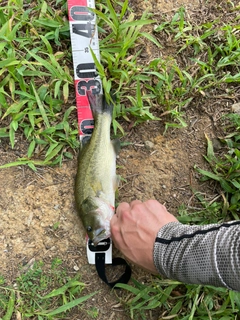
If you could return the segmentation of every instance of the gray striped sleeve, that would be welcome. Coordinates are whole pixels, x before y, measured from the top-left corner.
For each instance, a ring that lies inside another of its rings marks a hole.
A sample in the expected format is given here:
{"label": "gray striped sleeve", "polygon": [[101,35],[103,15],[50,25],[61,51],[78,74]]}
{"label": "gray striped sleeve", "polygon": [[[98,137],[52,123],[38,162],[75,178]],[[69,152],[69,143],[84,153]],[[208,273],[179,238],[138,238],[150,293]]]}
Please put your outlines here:
{"label": "gray striped sleeve", "polygon": [[240,291],[240,221],[232,221],[232,222],[220,224],[213,224],[202,226],[195,226],[184,225],[179,222],[172,222],[161,228],[157,235],[154,247],[154,262],[156,267],[162,276],[170,279],[174,279],[186,283],[212,285],[218,287],[225,287],[233,290]]}

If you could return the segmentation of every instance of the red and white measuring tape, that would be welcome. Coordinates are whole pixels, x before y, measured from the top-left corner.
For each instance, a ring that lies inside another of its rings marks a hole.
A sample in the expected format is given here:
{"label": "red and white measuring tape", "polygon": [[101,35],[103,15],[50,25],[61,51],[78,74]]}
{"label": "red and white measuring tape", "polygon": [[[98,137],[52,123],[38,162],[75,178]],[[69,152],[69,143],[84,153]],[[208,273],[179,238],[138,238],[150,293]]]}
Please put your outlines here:
{"label": "red and white measuring tape", "polygon": [[[96,68],[90,49],[91,48],[100,61],[99,43],[97,26],[96,21],[96,15],[88,8],[95,8],[95,0],[68,0],[68,10],[70,30],[72,50],[74,74],[74,78],[76,97],[76,103],[78,119],[78,124],[80,140],[83,140],[85,136],[91,135],[94,126],[94,122],[87,95],[87,91],[91,90],[93,94],[98,94],[103,92],[102,87],[101,80],[97,72]],[[87,252],[88,262],[91,264],[95,264],[99,277],[111,287],[120,282],[125,283],[129,281],[131,274],[131,270],[126,261],[120,258],[116,258],[112,259],[112,243],[111,239],[106,239],[98,244],[95,248],[88,239],[87,244]],[[105,264],[120,265],[124,265],[126,266],[124,274],[120,278],[119,280],[109,283],[105,274]]]}
{"label": "red and white measuring tape", "polygon": [[90,107],[86,93],[86,91],[91,90],[93,94],[102,93],[102,87],[101,80],[97,73],[96,67],[90,50],[90,46],[97,58],[100,60],[99,46],[98,33],[95,14],[87,8],[95,8],[95,0],[69,0],[68,3],[69,20],[74,71],[74,77],[76,96],[76,102],[78,117],[79,131],[80,139],[92,133],[93,121],[92,113]]}

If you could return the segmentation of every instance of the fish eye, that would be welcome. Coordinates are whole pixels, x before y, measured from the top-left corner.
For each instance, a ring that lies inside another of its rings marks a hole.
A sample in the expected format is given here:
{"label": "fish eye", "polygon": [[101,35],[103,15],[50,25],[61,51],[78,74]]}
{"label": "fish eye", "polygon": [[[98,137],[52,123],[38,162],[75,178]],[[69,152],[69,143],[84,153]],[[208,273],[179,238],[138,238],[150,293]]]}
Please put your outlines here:
{"label": "fish eye", "polygon": [[89,226],[85,229],[89,232],[93,231],[92,230],[92,227],[90,226]]}

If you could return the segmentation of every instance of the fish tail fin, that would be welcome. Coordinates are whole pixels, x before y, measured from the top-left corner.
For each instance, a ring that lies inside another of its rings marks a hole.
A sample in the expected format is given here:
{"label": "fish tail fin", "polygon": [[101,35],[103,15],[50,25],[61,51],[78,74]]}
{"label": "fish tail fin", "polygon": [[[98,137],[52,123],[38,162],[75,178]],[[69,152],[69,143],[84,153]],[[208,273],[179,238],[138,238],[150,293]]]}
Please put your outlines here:
{"label": "fish tail fin", "polygon": [[108,104],[106,101],[105,96],[102,94],[93,94],[92,92],[88,91],[87,90],[87,95],[94,118],[95,116],[96,115],[106,113],[111,115],[112,117],[113,106],[112,104]]}

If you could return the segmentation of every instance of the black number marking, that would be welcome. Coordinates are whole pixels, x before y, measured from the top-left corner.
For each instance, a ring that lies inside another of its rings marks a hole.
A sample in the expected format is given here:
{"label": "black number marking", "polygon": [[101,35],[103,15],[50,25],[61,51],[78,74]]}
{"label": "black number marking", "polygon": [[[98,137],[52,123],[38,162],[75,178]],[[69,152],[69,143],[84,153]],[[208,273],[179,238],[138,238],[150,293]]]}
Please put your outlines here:
{"label": "black number marking", "polygon": [[73,24],[72,27],[72,32],[75,34],[88,38],[92,38],[94,36],[95,30],[95,24],[91,24],[91,22],[87,22],[86,24]]}
{"label": "black number marking", "polygon": [[83,120],[81,123],[80,128],[84,135],[85,134],[92,134],[93,130],[94,122],[94,120],[92,120],[86,119],[88,120]]}
{"label": "black number marking", "polygon": [[[76,68],[76,73],[79,78],[94,78],[98,75],[96,69],[95,64],[93,63],[81,63],[83,64],[78,64]],[[85,73],[85,70],[89,70],[87,71]]]}
{"label": "black number marking", "polygon": [[73,20],[78,21],[92,21],[94,18],[94,13],[90,11],[87,7],[79,6],[73,6],[70,11],[70,15]]}
{"label": "black number marking", "polygon": [[83,80],[79,81],[78,85],[77,86],[77,90],[79,94],[79,95],[84,96],[86,95],[86,91],[92,90],[90,91],[94,94],[99,94],[101,90],[101,85],[100,81],[96,80],[91,80],[87,81]]}

